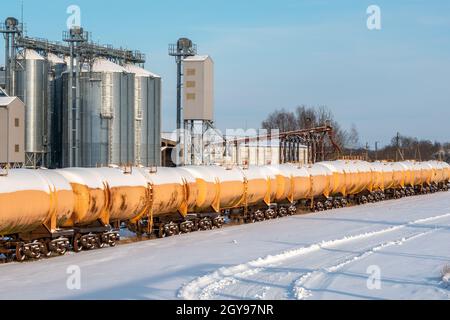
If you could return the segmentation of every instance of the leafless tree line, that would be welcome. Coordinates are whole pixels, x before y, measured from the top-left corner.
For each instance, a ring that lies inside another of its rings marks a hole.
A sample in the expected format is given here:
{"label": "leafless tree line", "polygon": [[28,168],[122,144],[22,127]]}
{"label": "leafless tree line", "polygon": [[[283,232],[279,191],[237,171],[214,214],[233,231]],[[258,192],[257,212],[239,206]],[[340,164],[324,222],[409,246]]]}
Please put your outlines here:
{"label": "leafless tree line", "polygon": [[335,118],[331,110],[325,106],[311,107],[300,105],[293,111],[282,109],[272,112],[262,123],[263,129],[277,129],[281,132],[285,132],[321,126],[328,124],[332,126],[334,130],[334,136],[335,142],[340,146],[344,156],[347,155],[365,157],[369,160],[390,160],[394,161],[407,160],[416,160],[423,161],[436,159],[450,162],[450,142],[446,143],[433,142],[428,140],[421,140],[417,138],[405,136],[399,134],[393,137],[389,145],[376,150],[360,143],[359,133],[354,125],[348,130],[342,128]]}
{"label": "leafless tree line", "polygon": [[314,107],[310,107],[302,105],[297,107],[294,111],[290,111],[283,109],[272,112],[262,123],[262,129],[277,129],[281,132],[286,132],[322,126],[328,124],[332,126],[334,130],[334,135],[335,141],[343,150],[351,148],[359,148],[359,135],[355,125],[354,125],[348,130],[343,129],[335,119],[331,110],[325,106]]}
{"label": "leafless tree line", "polygon": [[432,160],[440,160],[450,162],[450,143],[433,142],[429,140],[419,140],[418,138],[399,135],[392,138],[390,144],[377,151],[371,151],[369,154],[371,158],[390,160],[417,160],[421,161]]}

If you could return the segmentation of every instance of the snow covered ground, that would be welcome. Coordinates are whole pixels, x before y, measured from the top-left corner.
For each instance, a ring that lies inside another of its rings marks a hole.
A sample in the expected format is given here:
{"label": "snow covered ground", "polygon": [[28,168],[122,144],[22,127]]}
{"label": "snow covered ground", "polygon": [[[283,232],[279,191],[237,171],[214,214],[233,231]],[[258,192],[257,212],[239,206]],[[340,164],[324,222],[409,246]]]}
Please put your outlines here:
{"label": "snow covered ground", "polygon": [[[244,225],[168,238],[121,245],[117,247],[87,252],[28,263],[15,263],[0,265],[0,298],[7,299],[21,298],[36,299],[48,298],[69,299],[267,299],[450,299],[450,268],[443,272],[444,268],[450,265],[450,193],[433,194],[313,214],[290,217],[248,225]],[[80,290],[66,284],[74,279],[69,273],[75,269],[80,271]]]}

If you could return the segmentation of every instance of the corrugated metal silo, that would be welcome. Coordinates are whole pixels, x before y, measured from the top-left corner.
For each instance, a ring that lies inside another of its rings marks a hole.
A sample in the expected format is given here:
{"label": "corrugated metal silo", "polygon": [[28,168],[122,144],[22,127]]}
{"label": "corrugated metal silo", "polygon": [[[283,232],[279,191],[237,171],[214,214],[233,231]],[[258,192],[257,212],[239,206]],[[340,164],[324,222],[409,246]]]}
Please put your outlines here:
{"label": "corrugated metal silo", "polygon": [[50,132],[49,136],[50,150],[50,167],[61,167],[62,163],[62,144],[63,126],[62,121],[63,99],[63,74],[66,70],[67,66],[64,59],[52,53],[48,53],[47,58],[49,65],[49,95],[48,99],[49,123]]}
{"label": "corrugated metal silo", "polygon": [[135,75],[135,89],[134,98],[135,122],[135,148],[136,164],[140,164],[146,166],[161,166],[161,77],[149,71],[132,64],[127,64],[125,67],[127,71]]}
{"label": "corrugated metal silo", "polygon": [[26,166],[47,166],[48,138],[48,61],[35,51],[30,49],[26,49],[17,55],[18,64],[23,68],[17,71],[16,78],[16,94],[25,104],[25,121],[26,125],[25,132],[25,147],[26,157],[25,162]]}
{"label": "corrugated metal silo", "polygon": [[[122,67],[110,61],[103,59],[96,59],[91,67],[85,66],[80,74],[80,116],[79,129],[81,134],[80,149],[80,164],[84,167],[93,167],[111,164],[121,164],[134,163],[134,74],[129,73]],[[65,88],[64,111],[68,110],[67,101],[67,95],[68,73],[64,73],[64,80]],[[65,160],[62,166],[68,166],[68,149],[64,150]],[[63,144],[63,148],[67,149],[67,132]],[[67,123],[67,115],[64,115],[64,122]]]}

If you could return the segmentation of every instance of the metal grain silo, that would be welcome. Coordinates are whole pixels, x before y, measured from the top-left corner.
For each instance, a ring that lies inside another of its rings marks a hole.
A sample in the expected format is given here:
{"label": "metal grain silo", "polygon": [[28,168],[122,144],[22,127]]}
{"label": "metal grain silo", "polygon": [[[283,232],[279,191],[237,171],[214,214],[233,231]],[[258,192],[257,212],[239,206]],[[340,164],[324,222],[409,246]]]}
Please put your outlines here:
{"label": "metal grain silo", "polygon": [[[134,129],[135,125],[134,106],[134,74],[129,73],[122,67],[110,61],[103,59],[96,59],[91,66],[83,66],[80,76],[80,119],[79,123],[80,137],[80,166],[85,167],[94,167],[102,165],[134,163]],[[65,157],[64,166],[68,166],[68,155],[67,133],[63,144]],[[65,93],[67,96],[68,73],[64,74]],[[66,96],[64,111],[68,110],[68,100]],[[67,124],[67,114],[63,119]]]}
{"label": "metal grain silo", "polygon": [[47,159],[48,149],[48,61],[34,50],[26,49],[18,54],[17,58],[19,67],[16,76],[16,94],[25,104],[25,149],[26,157],[25,162],[26,166],[38,167],[48,165]]}
{"label": "metal grain silo", "polygon": [[135,75],[134,91],[135,133],[135,152],[136,164],[147,166],[159,166],[161,162],[161,77],[135,65],[127,64],[123,67],[129,72]]}
{"label": "metal grain silo", "polygon": [[61,164],[63,126],[62,121],[63,99],[63,73],[66,71],[67,65],[62,58],[52,53],[48,53],[47,58],[49,65],[49,93],[48,100],[49,124],[50,164],[51,167],[61,167],[62,163]]}

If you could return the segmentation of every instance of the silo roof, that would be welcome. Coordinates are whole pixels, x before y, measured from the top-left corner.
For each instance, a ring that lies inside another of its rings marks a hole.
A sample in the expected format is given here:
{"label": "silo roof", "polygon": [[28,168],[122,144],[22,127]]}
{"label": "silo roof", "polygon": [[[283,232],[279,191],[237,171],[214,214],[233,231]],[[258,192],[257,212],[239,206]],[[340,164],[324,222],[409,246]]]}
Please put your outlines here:
{"label": "silo roof", "polygon": [[18,59],[23,59],[25,55],[25,59],[32,60],[45,60],[43,57],[34,50],[32,49],[25,49],[25,50],[19,53],[18,55]]}
{"label": "silo roof", "polygon": [[127,72],[127,70],[123,67],[106,59],[95,59],[95,60],[92,67],[92,71],[95,72]]}
{"label": "silo roof", "polygon": [[125,64],[124,67],[128,72],[133,73],[137,76],[146,77],[162,78],[160,76],[145,69],[135,65],[131,64]]}
{"label": "silo roof", "polygon": [[57,64],[65,64],[65,63],[64,59],[50,52],[49,52],[47,56],[47,59],[51,62]]}

